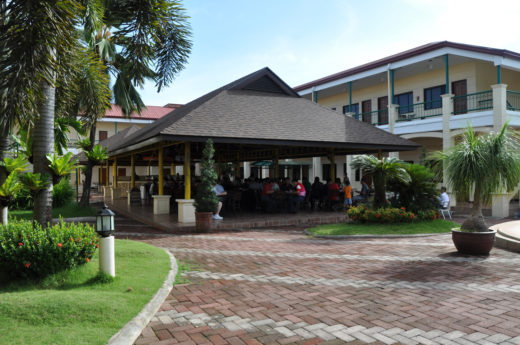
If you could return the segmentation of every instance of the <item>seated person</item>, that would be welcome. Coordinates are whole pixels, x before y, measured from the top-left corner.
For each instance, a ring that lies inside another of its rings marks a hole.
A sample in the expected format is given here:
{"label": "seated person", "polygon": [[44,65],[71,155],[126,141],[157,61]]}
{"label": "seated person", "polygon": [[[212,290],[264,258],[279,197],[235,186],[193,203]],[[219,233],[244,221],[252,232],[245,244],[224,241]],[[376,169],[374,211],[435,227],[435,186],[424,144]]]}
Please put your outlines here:
{"label": "seated person", "polygon": [[214,191],[218,199],[218,204],[216,213],[213,215],[213,219],[217,220],[221,220],[224,218],[220,216],[220,211],[221,211],[224,199],[224,196],[228,194],[227,193],[224,189],[224,188],[218,181],[217,184],[214,188]]}
{"label": "seated person", "polygon": [[327,187],[328,191],[328,197],[329,201],[335,202],[339,201],[339,191],[340,191],[339,187],[340,181],[338,177],[333,183],[331,180]]}
{"label": "seated person", "polygon": [[313,208],[314,208],[320,203],[322,194],[323,186],[323,185],[320,181],[320,177],[315,177],[314,182],[311,187],[310,192],[310,201]]}
{"label": "seated person", "polygon": [[446,187],[442,187],[441,189],[441,193],[439,197],[440,207],[442,208],[446,208],[449,204],[450,199],[446,191]]}
{"label": "seated person", "polygon": [[362,187],[359,195],[358,195],[353,198],[353,203],[354,201],[357,205],[358,202],[366,202],[368,201],[369,193],[369,189],[368,185],[364,179],[362,179],[361,182]]}
{"label": "seated person", "polygon": [[261,198],[262,202],[266,205],[266,211],[271,213],[274,209],[275,203],[272,197],[272,195],[274,192],[272,189],[274,182],[274,180],[266,179],[264,185],[262,189],[262,193]]}
{"label": "seated person", "polygon": [[293,179],[292,184],[292,185],[294,189],[293,193],[290,197],[289,211],[292,213],[296,213],[298,208],[298,205],[304,201],[306,194],[305,186],[296,179]]}
{"label": "seated person", "polygon": [[294,191],[293,183],[292,185],[290,181],[290,180],[287,176],[284,180],[283,184],[280,186],[280,190],[284,192],[289,192]]}

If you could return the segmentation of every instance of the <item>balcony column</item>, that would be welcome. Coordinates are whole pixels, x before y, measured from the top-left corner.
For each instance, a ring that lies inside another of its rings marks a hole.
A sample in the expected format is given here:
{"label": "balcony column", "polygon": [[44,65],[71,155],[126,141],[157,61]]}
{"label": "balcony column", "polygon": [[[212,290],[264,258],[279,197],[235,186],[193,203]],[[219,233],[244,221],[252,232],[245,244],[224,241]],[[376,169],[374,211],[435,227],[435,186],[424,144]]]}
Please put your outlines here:
{"label": "balcony column", "polygon": [[[450,126],[450,122],[451,116],[454,110],[453,94],[445,94],[441,95],[442,103],[442,148],[444,152],[454,146],[454,139],[451,134]],[[447,185],[447,180],[446,167],[444,163],[443,172],[443,178],[442,185],[445,186],[450,197],[450,206],[456,206],[456,198],[452,191],[452,188]]]}
{"label": "balcony column", "polygon": [[[397,119],[398,113],[398,105],[394,104],[389,104],[388,107],[388,119],[389,131],[390,133],[394,133],[395,129],[395,124]],[[390,152],[388,157],[399,158],[399,152]]]}
{"label": "balcony column", "polygon": [[497,132],[501,130],[505,123],[507,119],[506,107],[507,105],[507,84],[496,84],[491,86],[492,90],[493,98],[493,130]]}

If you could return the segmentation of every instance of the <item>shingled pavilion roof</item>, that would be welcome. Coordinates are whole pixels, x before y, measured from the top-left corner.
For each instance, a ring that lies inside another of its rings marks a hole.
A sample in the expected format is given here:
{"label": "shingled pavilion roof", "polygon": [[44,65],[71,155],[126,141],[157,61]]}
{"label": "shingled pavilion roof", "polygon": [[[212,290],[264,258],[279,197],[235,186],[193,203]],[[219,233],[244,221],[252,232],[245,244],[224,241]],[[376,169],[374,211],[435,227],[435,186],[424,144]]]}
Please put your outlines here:
{"label": "shingled pavilion roof", "polygon": [[[148,148],[153,149],[159,143],[171,143],[180,142],[203,143],[209,138],[213,138],[218,155],[219,149],[223,159],[229,158],[233,162],[240,151],[240,160],[254,160],[272,158],[272,153],[259,154],[259,145],[265,148],[275,148],[279,150],[279,158],[309,157],[329,154],[331,149],[337,154],[366,153],[415,150],[419,145],[363,122],[321,106],[301,97],[267,67],[266,67],[215,90],[175,110],[153,123],[129,135],[116,145],[110,148],[110,156],[122,156]],[[198,145],[192,155],[193,159],[200,155],[203,145]]]}

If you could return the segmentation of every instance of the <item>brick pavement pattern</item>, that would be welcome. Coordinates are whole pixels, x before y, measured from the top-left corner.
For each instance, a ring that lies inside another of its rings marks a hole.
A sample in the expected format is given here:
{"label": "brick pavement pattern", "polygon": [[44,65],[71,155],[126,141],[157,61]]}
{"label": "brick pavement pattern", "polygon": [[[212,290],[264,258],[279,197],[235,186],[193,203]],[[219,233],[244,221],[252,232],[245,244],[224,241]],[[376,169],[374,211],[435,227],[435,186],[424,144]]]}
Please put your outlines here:
{"label": "brick pavement pattern", "polygon": [[385,239],[320,240],[307,238],[301,231],[252,231],[250,232],[178,236],[162,234],[124,234],[169,250],[179,260],[190,264],[191,270],[183,273],[190,283],[175,286],[161,308],[136,341],[137,345],[160,344],[218,344],[248,344],[424,344],[520,344],[520,258],[517,254],[494,248],[490,257],[467,257],[456,254],[449,235],[411,238]]}

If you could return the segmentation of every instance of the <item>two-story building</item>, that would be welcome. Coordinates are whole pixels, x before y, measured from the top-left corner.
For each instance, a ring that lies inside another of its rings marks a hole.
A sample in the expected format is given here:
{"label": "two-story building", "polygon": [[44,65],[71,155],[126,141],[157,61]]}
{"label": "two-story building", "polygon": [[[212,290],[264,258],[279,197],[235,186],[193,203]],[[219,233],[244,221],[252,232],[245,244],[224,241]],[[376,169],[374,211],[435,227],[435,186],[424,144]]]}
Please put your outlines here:
{"label": "two-story building", "polygon": [[[454,145],[457,137],[469,123],[479,132],[487,132],[501,128],[507,120],[512,128],[520,128],[520,53],[499,49],[443,41],[428,44],[306,83],[294,88],[300,95],[324,106],[369,123],[422,145],[419,150],[393,154],[405,161],[419,163],[427,152],[447,149]],[[508,216],[511,194],[496,194],[492,202],[492,215],[497,216]],[[345,156],[343,162],[336,163],[336,177],[347,173],[355,187],[359,188],[360,173],[352,171],[349,166],[350,156]],[[327,158],[313,158],[312,174],[326,178],[331,166]]]}

